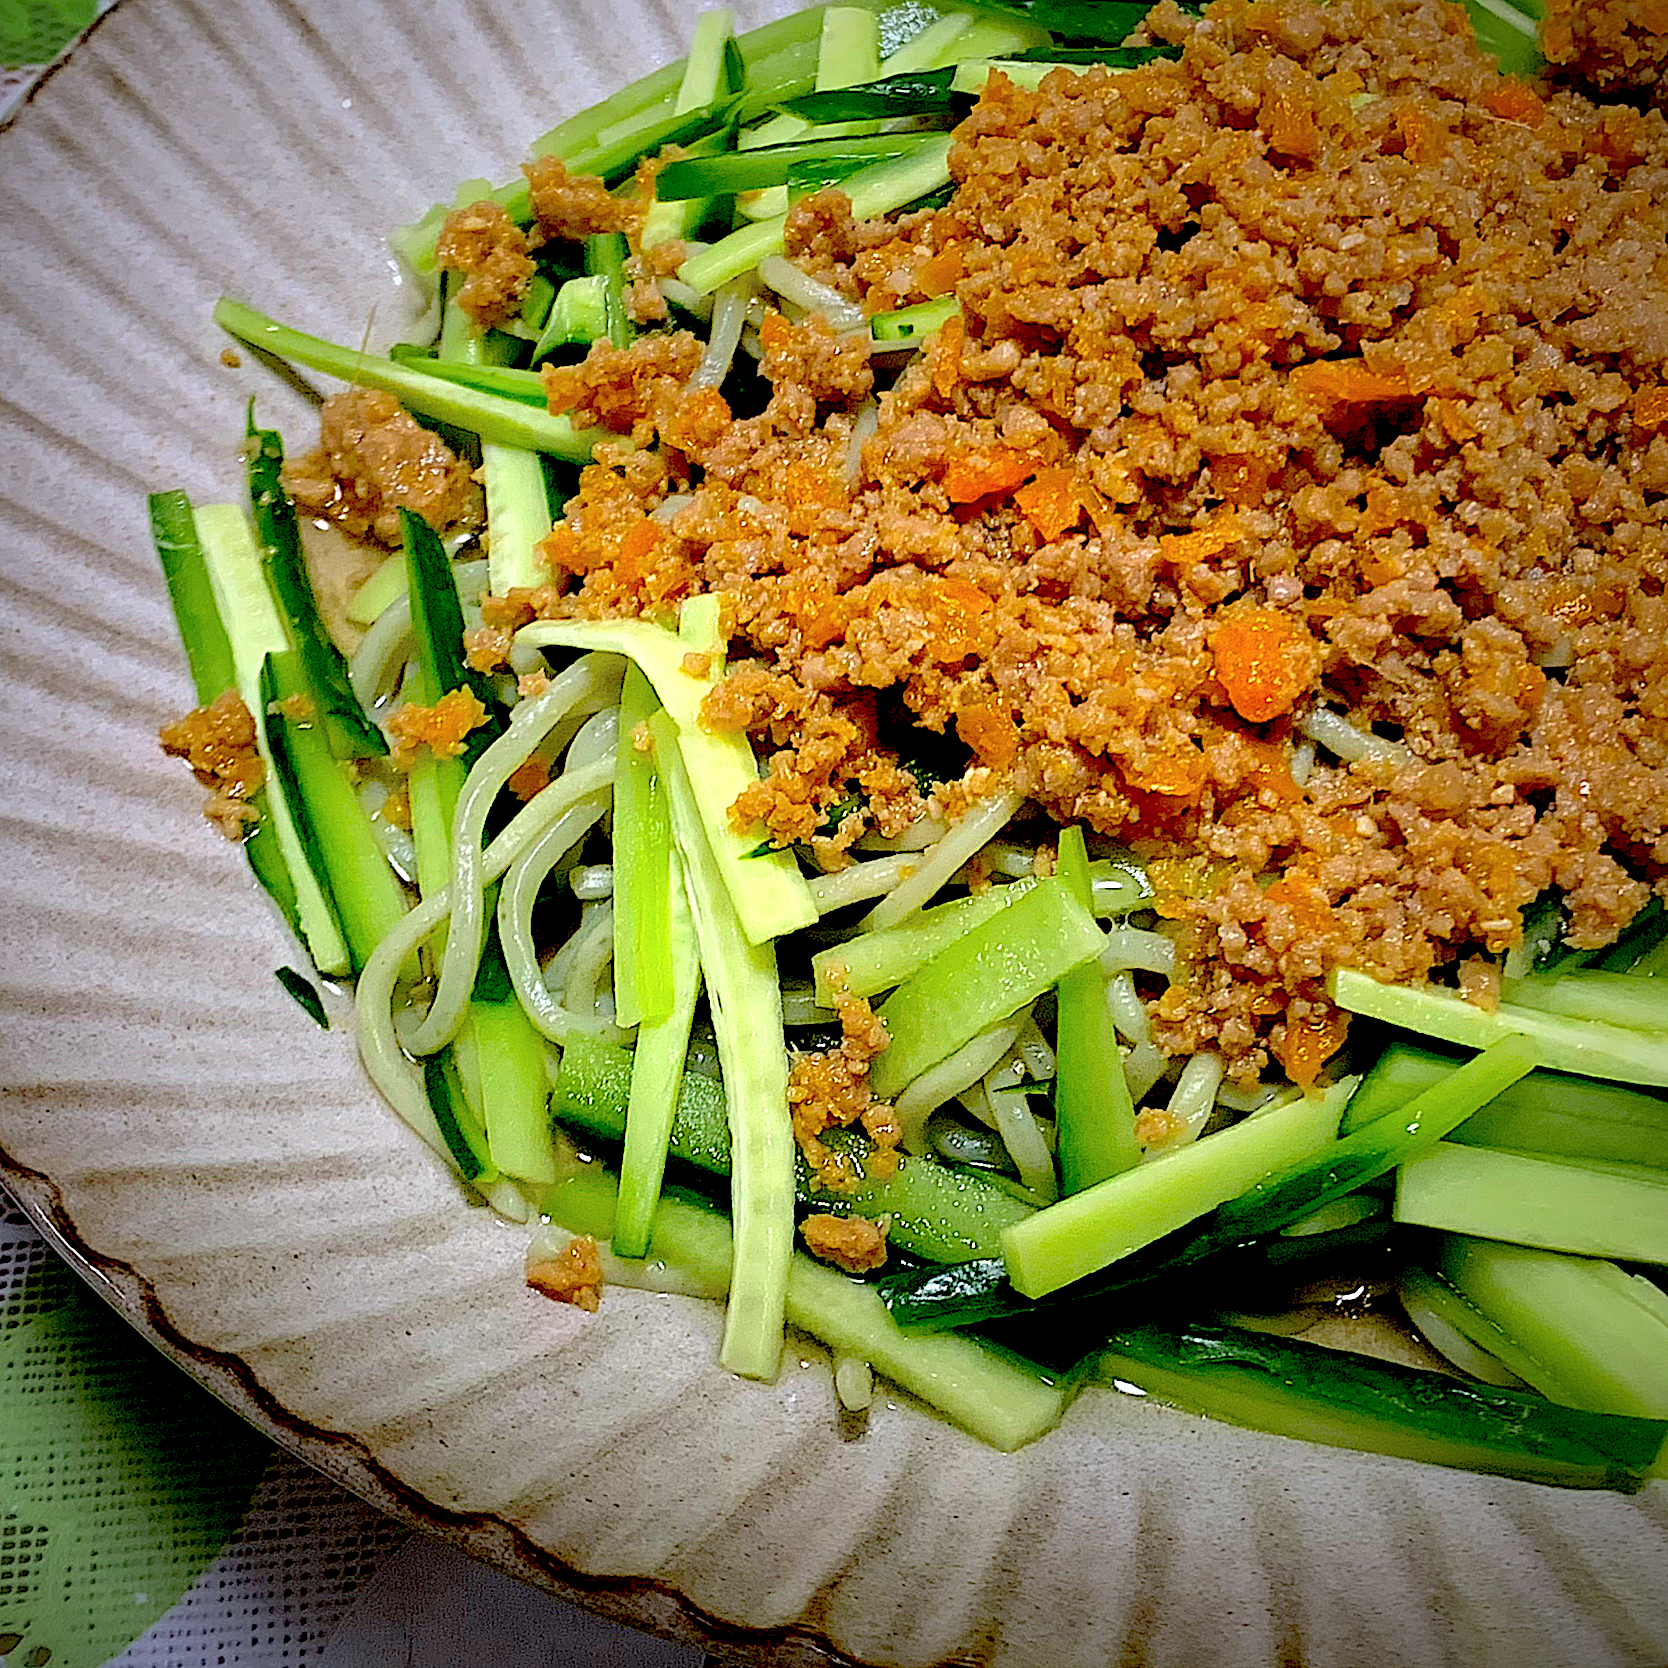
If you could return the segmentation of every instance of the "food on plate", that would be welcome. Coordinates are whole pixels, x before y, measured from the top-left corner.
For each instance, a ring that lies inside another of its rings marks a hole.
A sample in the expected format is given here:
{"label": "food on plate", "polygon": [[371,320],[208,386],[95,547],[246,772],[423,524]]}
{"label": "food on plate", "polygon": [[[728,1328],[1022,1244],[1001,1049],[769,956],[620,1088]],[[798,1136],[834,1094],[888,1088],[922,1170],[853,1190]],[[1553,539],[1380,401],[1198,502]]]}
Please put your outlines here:
{"label": "food on plate", "polygon": [[[1002,1448],[1039,1436],[1092,1378],[1291,1434],[1572,1485],[1641,1486],[1668,1433],[1668,1297],[1643,1268],[1668,1262],[1668,707],[1668,124],[1504,71],[1454,10],[1419,0],[1221,0],[1204,11],[1036,1],[933,15],[829,6],[737,36],[727,12],[702,16],[688,57],[552,130],[516,182],[467,187],[393,240],[440,302],[436,340],[372,355],[303,335],[228,297],[215,316],[234,337],[349,385],[325,401],[320,447],[295,459],[250,415],[250,513],[158,494],[152,515],[203,710],[172,735],[322,975],[354,978],[360,1052],[381,1093],[475,1193],[518,1221],[540,1212],[529,1283],[590,1308],[610,1283],[664,1284],[726,1300],[722,1364],[770,1380],[788,1319],[827,1342],[855,1402],[875,1368]],[[303,548],[308,519],[382,548],[333,634]],[[1418,1329],[1343,1355],[1351,1287]]]}

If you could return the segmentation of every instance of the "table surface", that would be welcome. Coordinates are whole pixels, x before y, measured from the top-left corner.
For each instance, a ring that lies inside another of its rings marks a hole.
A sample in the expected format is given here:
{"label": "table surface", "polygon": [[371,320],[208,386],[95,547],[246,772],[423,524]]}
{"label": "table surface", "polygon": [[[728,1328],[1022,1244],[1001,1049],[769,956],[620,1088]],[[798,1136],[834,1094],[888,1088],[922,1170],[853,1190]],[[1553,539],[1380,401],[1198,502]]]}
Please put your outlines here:
{"label": "table surface", "polygon": [[[701,1653],[621,1627],[523,1585],[388,1519],[303,1463],[275,1448],[243,1523],[230,1542],[174,1606],[110,1663],[107,1668],[365,1668],[453,1668],[463,1660],[502,1668],[701,1668]],[[0,1303],[51,1251],[20,1210],[0,1191]],[[29,1655],[0,1656],[2,1668],[22,1668]],[[132,1349],[146,1352],[152,1346],[133,1333]]]}

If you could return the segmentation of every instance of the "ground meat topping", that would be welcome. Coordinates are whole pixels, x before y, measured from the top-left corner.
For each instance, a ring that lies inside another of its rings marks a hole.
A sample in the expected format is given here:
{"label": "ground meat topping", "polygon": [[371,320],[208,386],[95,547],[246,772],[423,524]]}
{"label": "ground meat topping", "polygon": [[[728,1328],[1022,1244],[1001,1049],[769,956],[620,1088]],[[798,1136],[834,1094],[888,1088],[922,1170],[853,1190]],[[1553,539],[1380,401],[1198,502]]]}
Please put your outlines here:
{"label": "ground meat topping", "polygon": [[438,757],[460,757],[464,750],[468,734],[487,721],[487,712],[478,697],[470,690],[461,688],[447,692],[432,707],[407,702],[394,709],[388,717],[387,732],[393,744],[392,760],[401,769],[409,769],[419,747],[426,746]]}
{"label": "ground meat topping", "polygon": [[812,1254],[853,1274],[862,1274],[881,1268],[888,1258],[887,1229],[879,1223],[858,1215],[815,1214],[805,1218],[800,1225],[801,1236]]}
{"label": "ground meat topping", "polygon": [[[869,1077],[872,1061],[890,1044],[889,1036],[867,1000],[837,991],[834,1005],[843,1033],[839,1048],[798,1054],[792,1062],[787,1093],[793,1132],[817,1185],[829,1191],[849,1191],[863,1175],[881,1179],[895,1173],[901,1131],[889,1105],[871,1100]],[[829,1129],[860,1122],[872,1142],[859,1164],[851,1152],[832,1150],[820,1137]]]}
{"label": "ground meat topping", "polygon": [[542,372],[549,410],[556,413],[571,413],[578,422],[630,434],[637,445],[649,443],[661,412],[669,414],[705,350],[690,331],[645,335],[624,349],[603,340],[593,343],[584,361],[575,367],[546,364]]}
{"label": "ground meat topping", "polygon": [[284,466],[284,483],[301,513],[329,519],[357,538],[371,535],[391,546],[399,541],[398,511],[402,506],[423,517],[438,533],[456,525],[479,526],[485,505],[469,465],[457,457],[440,437],[416,423],[390,394],[357,387],[329,397],[322,406],[321,448]]}
{"label": "ground meat topping", "polygon": [[260,815],[249,802],[265,782],[265,766],[258,749],[255,721],[238,692],[231,688],[213,702],[163,726],[158,736],[164,753],[185,759],[199,783],[209,791],[202,813],[227,839],[240,840]]}
{"label": "ground meat topping", "polygon": [[[1515,943],[1524,906],[1551,886],[1564,893],[1575,945],[1611,939],[1653,889],[1668,893],[1668,261],[1668,127],[1661,113],[1599,108],[1567,90],[1543,97],[1498,74],[1438,0],[1218,0],[1200,21],[1164,0],[1147,26],[1182,53],[1128,72],[1052,73],[1034,93],[996,76],[954,138],[950,203],[891,222],[856,224],[838,192],[805,199],[789,216],[789,255],[872,311],[954,293],[960,310],[880,393],[873,437],[855,437],[864,373],[812,324],[769,325],[767,407],[703,434],[684,464],[593,466],[551,539],[556,581],[537,606],[553,618],[645,613],[703,591],[722,594],[732,631],[725,680],[705,703],[707,723],[747,731],[768,763],[735,812],[781,843],[823,841],[838,806],[842,841],[1010,788],[1153,859],[1201,858],[1207,880],[1174,899],[1179,971],[1153,1017],[1166,1051],[1219,1048],[1242,1079],[1276,1058],[1301,1077],[1344,1035],[1323,988],[1339,964],[1414,983]],[[1357,760],[1303,741],[1324,713],[1364,740]],[[934,741],[935,781],[903,769],[913,728]],[[675,491],[676,516],[650,516]]]}
{"label": "ground meat topping", "polygon": [[579,1235],[572,1239],[562,1256],[528,1263],[525,1279],[528,1286],[554,1300],[571,1304],[591,1313],[597,1312],[600,1306],[603,1277],[598,1243],[591,1235]]}
{"label": "ground meat topping", "polygon": [[537,226],[548,237],[575,242],[593,234],[630,231],[642,219],[643,209],[640,201],[612,196],[603,180],[591,175],[570,175],[564,163],[557,157],[539,156],[522,167],[529,184],[532,209]]}
{"label": "ground meat topping", "polygon": [[439,268],[463,273],[467,277],[454,296],[458,304],[481,329],[501,324],[516,316],[536,268],[529,252],[534,243],[499,204],[487,198],[448,212],[437,240],[436,260]]}

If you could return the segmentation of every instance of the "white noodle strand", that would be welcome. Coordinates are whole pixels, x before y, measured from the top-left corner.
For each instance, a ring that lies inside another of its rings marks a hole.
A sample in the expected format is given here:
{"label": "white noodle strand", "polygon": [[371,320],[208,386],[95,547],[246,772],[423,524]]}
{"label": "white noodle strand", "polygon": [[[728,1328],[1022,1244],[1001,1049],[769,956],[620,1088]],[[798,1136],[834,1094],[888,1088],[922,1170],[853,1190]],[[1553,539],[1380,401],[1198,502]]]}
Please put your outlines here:
{"label": "white noodle strand", "polygon": [[943,839],[924,853],[916,871],[879,903],[862,924],[866,931],[893,926],[927,902],[1014,817],[1024,800],[1024,795],[1010,790],[973,808],[951,827]]}

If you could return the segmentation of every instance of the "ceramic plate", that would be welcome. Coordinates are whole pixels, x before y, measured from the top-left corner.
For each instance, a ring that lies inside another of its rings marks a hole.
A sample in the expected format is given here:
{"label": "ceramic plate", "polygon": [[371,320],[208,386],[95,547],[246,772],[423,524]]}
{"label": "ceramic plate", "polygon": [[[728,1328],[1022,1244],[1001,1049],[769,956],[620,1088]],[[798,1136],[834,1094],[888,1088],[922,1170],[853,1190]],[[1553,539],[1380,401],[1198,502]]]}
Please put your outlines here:
{"label": "ceramic plate", "polygon": [[989,1453],[894,1394],[859,1441],[841,1441],[822,1352],[797,1344],[775,1388],[742,1385],[716,1369],[717,1312],[687,1300],[616,1291],[595,1319],[524,1292],[521,1233],[470,1207],[365,1087],[344,1029],[321,1035],[272,977],[290,953],[238,855],[197,818],[195,787],[155,746],[157,725],[192,703],[143,517],[147,490],[180,485],[201,502],[236,496],[243,402],[299,437],[312,427],[306,399],[251,360],[228,369],[208,310],[223,289],[337,339],[394,335],[410,308],[381,237],[466,176],[508,177],[533,133],[679,51],[690,10],[632,0],[611,6],[413,5],[404,0],[123,0],[0,136],[0,826],[0,1006],[4,1027],[0,1145],[8,1181],[141,1325],[259,1423],[363,1491],[529,1577],[641,1624],[772,1660],[1206,1667],[1273,1664],[1641,1664],[1668,1660],[1668,1488],[1630,1500],[1489,1480],[1263,1437],[1106,1396],[1080,1398],[1057,1433],[1013,1457]]}

